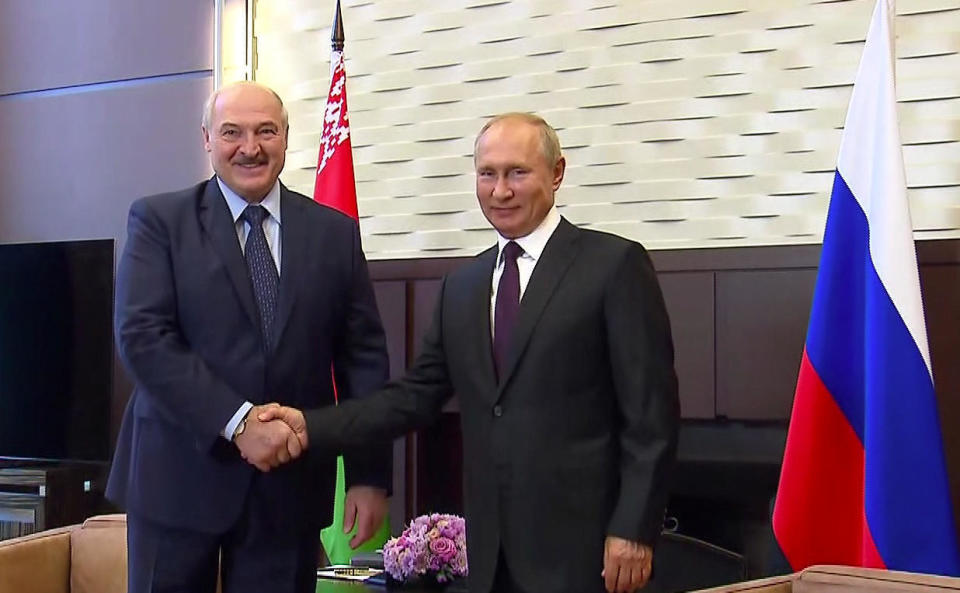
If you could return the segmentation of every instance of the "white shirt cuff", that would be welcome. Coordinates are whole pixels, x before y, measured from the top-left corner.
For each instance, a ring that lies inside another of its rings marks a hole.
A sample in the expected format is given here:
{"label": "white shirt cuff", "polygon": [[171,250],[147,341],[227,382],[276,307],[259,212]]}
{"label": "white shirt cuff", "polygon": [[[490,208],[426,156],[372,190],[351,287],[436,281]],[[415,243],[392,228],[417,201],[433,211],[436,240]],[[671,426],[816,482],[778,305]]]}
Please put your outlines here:
{"label": "white shirt cuff", "polygon": [[222,436],[229,441],[232,441],[233,434],[240,423],[246,416],[254,405],[248,401],[245,401],[226,425],[221,433]]}

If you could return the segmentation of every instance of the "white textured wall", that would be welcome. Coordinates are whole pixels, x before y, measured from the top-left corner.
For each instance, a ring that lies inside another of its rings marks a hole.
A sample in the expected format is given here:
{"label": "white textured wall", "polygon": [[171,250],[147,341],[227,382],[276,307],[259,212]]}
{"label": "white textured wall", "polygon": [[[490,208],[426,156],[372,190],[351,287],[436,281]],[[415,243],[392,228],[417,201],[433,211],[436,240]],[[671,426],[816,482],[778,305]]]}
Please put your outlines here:
{"label": "white textured wall", "polygon": [[[365,249],[372,258],[472,254],[492,243],[493,235],[477,206],[473,191],[472,139],[487,116],[504,111],[537,111],[557,128],[568,162],[567,178],[557,200],[569,220],[628,236],[654,249],[820,242],[846,106],[874,0],[444,0],[347,0],[343,1],[350,115]],[[919,238],[960,237],[960,0],[899,0],[896,19],[899,110],[914,227]],[[292,132],[285,183],[311,194],[320,124],[329,77],[329,33],[335,0],[258,0],[256,8],[257,79],[275,87],[289,104]]]}

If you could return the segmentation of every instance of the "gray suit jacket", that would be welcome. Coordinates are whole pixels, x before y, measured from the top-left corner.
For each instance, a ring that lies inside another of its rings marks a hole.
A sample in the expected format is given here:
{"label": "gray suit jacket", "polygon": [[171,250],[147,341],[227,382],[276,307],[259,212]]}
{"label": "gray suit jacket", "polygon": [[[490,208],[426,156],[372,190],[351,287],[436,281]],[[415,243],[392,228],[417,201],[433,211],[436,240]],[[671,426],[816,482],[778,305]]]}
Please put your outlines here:
{"label": "gray suit jacket", "polygon": [[492,247],[446,277],[421,354],[405,377],[372,397],[332,410],[314,410],[306,413],[311,447],[343,447],[371,438],[386,438],[432,421],[451,395],[458,394],[463,435],[465,496],[471,591],[490,591],[500,548],[516,580],[528,590],[579,593],[603,590],[601,576],[604,540],[608,534],[652,544],[660,531],[668,489],[668,476],[675,457],[679,410],[669,322],[653,267],[642,245],[609,234],[580,229],[563,220],[548,242],[525,291],[504,377],[497,384],[493,366],[489,310],[491,281],[497,250]]}

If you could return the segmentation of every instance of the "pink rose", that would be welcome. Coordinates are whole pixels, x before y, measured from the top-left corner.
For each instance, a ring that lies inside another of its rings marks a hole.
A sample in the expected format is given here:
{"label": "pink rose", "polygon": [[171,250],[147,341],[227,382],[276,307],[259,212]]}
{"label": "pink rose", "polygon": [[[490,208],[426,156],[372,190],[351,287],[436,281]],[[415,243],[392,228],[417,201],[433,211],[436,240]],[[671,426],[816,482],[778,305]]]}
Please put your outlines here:
{"label": "pink rose", "polygon": [[431,540],[429,544],[430,550],[433,554],[440,558],[442,562],[446,563],[456,556],[457,552],[457,547],[453,540],[443,537],[438,537],[438,538]]}

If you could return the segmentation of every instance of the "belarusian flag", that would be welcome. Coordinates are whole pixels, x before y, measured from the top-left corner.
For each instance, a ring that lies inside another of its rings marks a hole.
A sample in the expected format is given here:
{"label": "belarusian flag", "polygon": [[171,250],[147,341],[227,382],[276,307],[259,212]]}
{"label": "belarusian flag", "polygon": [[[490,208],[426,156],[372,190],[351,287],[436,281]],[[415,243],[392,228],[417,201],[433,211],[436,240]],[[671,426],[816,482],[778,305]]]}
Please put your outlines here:
{"label": "belarusian flag", "polygon": [[334,50],[331,55],[331,82],[325,109],[323,126],[320,143],[313,200],[334,208],[358,220],[358,211],[346,95],[346,80],[342,50]]}
{"label": "belarusian flag", "polygon": [[[333,40],[334,48],[331,54],[331,80],[325,111],[320,143],[314,193],[314,201],[334,208],[358,220],[358,212],[346,95],[346,79],[343,61],[343,35],[338,1],[334,25]],[[355,552],[376,550],[384,545],[390,534],[389,517],[385,518],[384,522],[374,536],[354,550],[350,548],[349,541],[357,529],[356,523],[351,533],[343,533],[343,524],[345,501],[344,460],[338,457],[333,524],[321,531],[321,539],[328,558],[332,564],[347,564]]]}

